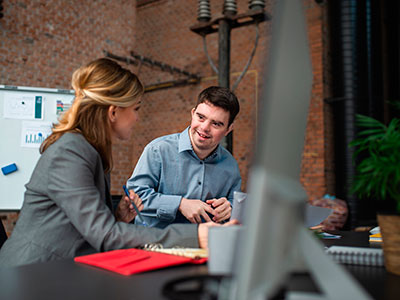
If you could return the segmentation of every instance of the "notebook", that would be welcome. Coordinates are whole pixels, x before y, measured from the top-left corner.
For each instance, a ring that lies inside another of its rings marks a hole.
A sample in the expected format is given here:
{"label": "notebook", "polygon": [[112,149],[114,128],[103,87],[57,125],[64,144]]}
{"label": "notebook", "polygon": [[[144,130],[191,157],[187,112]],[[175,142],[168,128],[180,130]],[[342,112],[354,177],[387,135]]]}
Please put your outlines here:
{"label": "notebook", "polygon": [[169,254],[186,257],[188,258],[197,259],[207,258],[208,256],[208,252],[206,249],[188,248],[162,248],[158,249],[148,249],[148,251],[153,251],[161,253]]}
{"label": "notebook", "polygon": [[156,243],[154,244],[146,244],[141,248],[140,249],[157,252],[175,255],[182,256],[194,259],[208,258],[208,251],[207,249],[197,248],[175,247],[171,248],[165,248],[161,245],[163,244]]}
{"label": "notebook", "polygon": [[340,263],[345,264],[365,265],[370,266],[384,266],[384,259],[383,250],[380,248],[351,247],[346,246],[330,246],[326,251],[334,260]]}
{"label": "notebook", "polygon": [[91,265],[124,275],[130,275],[144,272],[188,263],[193,264],[201,264],[206,262],[207,258],[194,259],[189,257],[168,254],[138,249],[123,249],[117,250],[75,257],[73,261],[80,263]]}

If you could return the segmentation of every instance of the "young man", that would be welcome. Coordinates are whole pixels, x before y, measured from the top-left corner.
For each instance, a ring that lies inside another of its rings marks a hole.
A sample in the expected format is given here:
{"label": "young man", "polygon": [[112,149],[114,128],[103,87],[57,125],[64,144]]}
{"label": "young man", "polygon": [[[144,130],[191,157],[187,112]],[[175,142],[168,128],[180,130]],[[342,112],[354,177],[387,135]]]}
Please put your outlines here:
{"label": "young man", "polygon": [[233,122],[240,109],[238,101],[235,95],[225,88],[212,86],[202,91],[199,95],[196,107],[191,110],[192,119],[190,126],[182,132],[161,137],[154,140],[146,146],[131,177],[127,183],[128,188],[133,190],[141,197],[144,207],[142,214],[146,222],[151,226],[163,228],[172,223],[199,223],[206,221],[222,222],[230,218],[234,191],[240,191],[241,179],[237,162],[229,152],[218,143],[233,129]]}

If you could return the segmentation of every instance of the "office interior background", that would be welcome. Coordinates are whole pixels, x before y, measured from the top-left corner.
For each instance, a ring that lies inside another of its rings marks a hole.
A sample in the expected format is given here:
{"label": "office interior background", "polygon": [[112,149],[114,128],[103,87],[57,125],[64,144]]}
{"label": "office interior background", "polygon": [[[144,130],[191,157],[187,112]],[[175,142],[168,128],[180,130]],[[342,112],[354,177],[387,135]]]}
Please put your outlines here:
{"label": "office interior background", "polygon": [[[209,63],[203,47],[203,37],[189,29],[197,24],[198,0],[114,0],[78,1],[3,0],[0,22],[0,84],[9,85],[69,89],[72,72],[81,65],[99,57],[112,56],[139,76],[146,87],[140,121],[131,140],[114,145],[114,168],[111,177],[113,195],[122,195],[121,187],[130,176],[145,145],[153,139],[162,135],[182,131],[190,123],[190,112],[200,91],[209,85],[218,85],[218,77]],[[313,72],[313,81],[301,171],[301,181],[311,203],[329,193],[348,202],[349,216],[346,227],[351,229],[374,223],[375,211],[367,199],[359,199],[349,192],[355,169],[348,143],[355,137],[354,114],[363,113],[388,122],[395,114],[385,101],[399,99],[399,20],[399,5],[397,1],[381,0],[303,0]],[[238,162],[243,180],[242,190],[246,191],[247,178],[256,139],[258,114],[264,82],[263,70],[268,64],[267,58],[271,24],[271,18],[259,24],[259,38],[255,54],[250,66],[234,92],[240,100],[241,110],[234,127],[232,152]],[[230,83],[232,87],[242,72],[250,56],[256,40],[256,26],[250,25],[231,29]],[[218,32],[206,36],[208,56],[218,64]],[[9,235],[18,217],[18,211],[2,211],[0,217]],[[222,17],[224,0],[210,0],[212,19]],[[236,0],[238,14],[248,12],[249,0]],[[265,12],[273,18],[273,0],[265,0]]]}

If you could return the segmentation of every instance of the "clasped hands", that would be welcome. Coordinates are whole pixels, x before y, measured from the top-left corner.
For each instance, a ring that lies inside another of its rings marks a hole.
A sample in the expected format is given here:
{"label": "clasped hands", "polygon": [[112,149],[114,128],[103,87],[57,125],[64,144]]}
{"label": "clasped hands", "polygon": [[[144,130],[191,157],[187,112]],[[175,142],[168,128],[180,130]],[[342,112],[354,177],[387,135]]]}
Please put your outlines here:
{"label": "clasped hands", "polygon": [[[200,248],[208,248],[208,231],[210,227],[219,226],[230,226],[239,224],[237,220],[232,220],[222,225],[216,224],[230,218],[231,214],[231,206],[228,200],[225,197],[217,199],[211,199],[204,202],[200,200],[197,200],[182,198],[179,209],[188,220],[193,223],[201,223],[198,228],[198,242]],[[133,201],[139,210],[140,212],[144,207],[140,198],[133,190],[130,190],[130,200],[127,196],[123,196],[119,203],[115,213],[116,219],[127,223],[131,222],[137,215],[131,201]],[[213,215],[212,221],[208,215],[207,212]],[[201,217],[207,222],[208,223],[202,223]]]}
{"label": "clasped hands", "polygon": [[[230,204],[226,197],[222,197],[222,198],[206,200],[205,202],[197,199],[192,199],[182,198],[179,208],[179,211],[192,223],[202,223],[202,218],[207,222],[213,221],[214,222],[219,223],[230,218],[232,209]],[[207,213],[213,215],[212,220]]]}
{"label": "clasped hands", "polygon": [[[202,217],[207,222],[211,222],[219,223],[230,218],[232,208],[226,197],[210,199],[205,202],[197,199],[192,199],[182,198],[179,208],[179,211],[192,223],[202,223]],[[130,200],[127,196],[123,196],[119,203],[115,213],[116,219],[127,223],[131,222],[135,218],[137,214],[131,202],[132,200],[140,211],[144,208],[142,201],[138,195],[132,190],[130,190]],[[212,220],[207,213],[213,215]]]}

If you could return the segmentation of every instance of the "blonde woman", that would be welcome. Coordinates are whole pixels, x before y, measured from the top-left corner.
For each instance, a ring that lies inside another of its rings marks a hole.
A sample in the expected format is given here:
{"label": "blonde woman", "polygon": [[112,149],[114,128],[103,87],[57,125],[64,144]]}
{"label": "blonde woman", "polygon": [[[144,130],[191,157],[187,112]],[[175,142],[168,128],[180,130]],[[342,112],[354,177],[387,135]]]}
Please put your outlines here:
{"label": "blonde woman", "polygon": [[[52,133],[41,146],[41,156],[26,187],[24,201],[18,221],[11,236],[2,247],[0,253],[0,266],[11,266],[69,258],[94,252],[125,248],[135,247],[148,243],[161,243],[168,247],[176,245],[191,247],[207,247],[208,226],[215,226],[214,223],[179,225],[174,225],[165,229],[149,228],[128,223],[136,216],[127,196],[121,202],[114,216],[112,210],[109,189],[109,175],[112,168],[112,141],[116,139],[125,140],[129,138],[138,119],[138,113],[144,88],[138,78],[132,73],[111,60],[102,58],[94,61],[76,70],[72,77],[72,86],[75,91],[75,99],[72,106],[53,129]],[[131,191],[131,198],[142,209],[141,199]]]}

